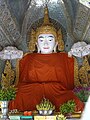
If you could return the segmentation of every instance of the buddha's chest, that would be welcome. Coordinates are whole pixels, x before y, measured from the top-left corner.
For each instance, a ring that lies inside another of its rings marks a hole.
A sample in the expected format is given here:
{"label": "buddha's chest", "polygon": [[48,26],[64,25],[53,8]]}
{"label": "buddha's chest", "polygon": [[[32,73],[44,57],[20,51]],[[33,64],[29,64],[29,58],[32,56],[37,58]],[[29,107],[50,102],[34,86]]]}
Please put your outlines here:
{"label": "buddha's chest", "polygon": [[33,81],[57,81],[65,79],[66,75],[65,72],[66,74],[65,66],[64,68],[61,63],[61,65],[54,64],[50,65],[52,64],[44,64],[41,63],[37,64],[33,64],[29,66],[28,66],[27,70],[28,68],[28,79],[32,80]]}

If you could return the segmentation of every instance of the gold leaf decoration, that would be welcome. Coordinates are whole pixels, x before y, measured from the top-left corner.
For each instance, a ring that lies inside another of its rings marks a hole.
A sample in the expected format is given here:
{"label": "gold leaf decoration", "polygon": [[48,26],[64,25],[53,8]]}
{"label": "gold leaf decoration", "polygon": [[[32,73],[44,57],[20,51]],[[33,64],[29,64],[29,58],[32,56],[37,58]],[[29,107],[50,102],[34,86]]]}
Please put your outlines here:
{"label": "gold leaf decoration", "polygon": [[88,81],[89,77],[88,79],[89,75],[88,71],[90,71],[90,65],[89,65],[87,57],[85,57],[82,65],[80,69],[79,70],[79,79],[81,80],[81,84],[84,86],[89,86],[89,79]]}
{"label": "gold leaf decoration", "polygon": [[11,65],[9,61],[6,61],[6,64],[4,69],[4,73],[2,73],[2,77],[1,84],[2,88],[6,88],[12,85],[14,81],[15,75],[14,70],[12,70]]}
{"label": "gold leaf decoration", "polygon": [[74,85],[77,86],[81,86],[81,85],[79,81],[78,73],[78,69],[79,69],[77,60],[74,56]]}

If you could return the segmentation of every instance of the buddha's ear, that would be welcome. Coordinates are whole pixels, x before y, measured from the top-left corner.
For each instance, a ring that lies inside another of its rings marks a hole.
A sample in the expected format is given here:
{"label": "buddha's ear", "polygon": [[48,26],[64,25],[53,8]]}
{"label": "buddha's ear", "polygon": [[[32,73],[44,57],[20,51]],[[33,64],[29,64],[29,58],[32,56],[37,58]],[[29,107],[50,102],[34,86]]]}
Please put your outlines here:
{"label": "buddha's ear", "polygon": [[54,51],[56,54],[56,50],[58,43],[58,42],[56,42],[54,47]]}
{"label": "buddha's ear", "polygon": [[37,42],[36,43],[37,48],[39,54],[40,53],[40,49]]}

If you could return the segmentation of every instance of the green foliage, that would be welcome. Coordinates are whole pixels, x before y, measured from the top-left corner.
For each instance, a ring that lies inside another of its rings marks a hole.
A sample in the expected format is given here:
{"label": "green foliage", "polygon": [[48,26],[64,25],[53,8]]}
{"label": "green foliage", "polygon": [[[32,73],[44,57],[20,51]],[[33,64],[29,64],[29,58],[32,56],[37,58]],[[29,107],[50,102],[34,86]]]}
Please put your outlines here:
{"label": "green foliage", "polygon": [[4,89],[6,88],[0,89],[0,101],[8,101],[14,99],[15,99],[16,93],[16,88],[13,86],[9,86],[11,87]]}
{"label": "green foliage", "polygon": [[[87,101],[89,96],[88,95],[87,93],[86,95],[84,91],[81,91],[75,95],[83,102],[86,102]],[[90,93],[89,92],[89,94],[90,94]]]}
{"label": "green foliage", "polygon": [[75,95],[83,102],[87,102],[88,98],[90,95],[90,87],[86,87],[78,86],[79,87],[75,87],[73,91],[74,91]]}
{"label": "green foliage", "polygon": [[75,100],[70,100],[60,106],[60,113],[65,114],[71,113],[75,112],[75,109],[76,105],[74,101]]}
{"label": "green foliage", "polygon": [[55,108],[55,106],[49,101],[50,100],[45,98],[43,99],[42,99],[41,103],[38,105],[36,105],[37,110],[54,110]]}

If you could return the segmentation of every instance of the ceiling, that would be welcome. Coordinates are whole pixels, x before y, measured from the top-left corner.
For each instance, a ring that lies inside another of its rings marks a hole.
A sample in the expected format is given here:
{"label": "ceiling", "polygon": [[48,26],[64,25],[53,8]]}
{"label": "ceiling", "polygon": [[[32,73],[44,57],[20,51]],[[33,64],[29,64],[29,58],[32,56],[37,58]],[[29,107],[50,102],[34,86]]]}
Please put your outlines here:
{"label": "ceiling", "polygon": [[62,29],[64,44],[65,42],[65,51],[69,51],[71,47],[75,42],[80,41],[85,41],[86,43],[90,43],[90,0],[0,0],[0,52],[4,47],[9,46],[14,46],[26,52],[28,51],[28,42],[29,40],[27,36],[28,36],[28,31],[29,33],[32,28],[36,29],[42,22],[44,14],[44,8],[46,4],[47,4],[49,11],[49,15],[50,19],[57,28],[59,28],[58,27]]}

